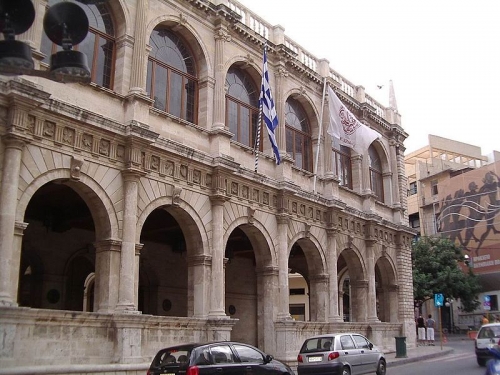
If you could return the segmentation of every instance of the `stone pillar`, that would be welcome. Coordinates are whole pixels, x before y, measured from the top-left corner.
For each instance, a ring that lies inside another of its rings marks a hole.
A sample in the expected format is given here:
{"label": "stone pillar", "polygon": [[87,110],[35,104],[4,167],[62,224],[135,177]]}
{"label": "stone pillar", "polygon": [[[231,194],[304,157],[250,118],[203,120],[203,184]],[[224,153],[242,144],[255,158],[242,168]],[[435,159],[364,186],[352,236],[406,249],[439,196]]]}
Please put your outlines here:
{"label": "stone pillar", "polygon": [[139,182],[139,174],[132,170],[127,170],[122,173],[124,182],[124,208],[121,251],[120,262],[119,290],[118,299],[117,310],[125,312],[136,311],[136,307],[134,303],[135,299],[135,265],[136,249],[135,243],[136,237],[137,215],[138,186]]}
{"label": "stone pillar", "polygon": [[274,98],[275,105],[279,123],[276,129],[276,138],[281,158],[286,154],[286,139],[285,116],[285,101],[283,90],[284,92],[284,82],[288,76],[288,72],[286,69],[284,61],[280,61],[278,68],[278,74],[275,75],[276,79],[276,89],[273,93],[275,97]]}
{"label": "stone pillar", "polygon": [[20,35],[18,39],[28,44],[33,48],[38,48],[40,45],[41,39],[43,32],[43,16],[44,16],[48,1],[46,0],[32,0],[33,5],[35,10],[35,18],[33,23],[31,27],[24,33]]}
{"label": "stone pillar", "polygon": [[142,244],[135,244],[135,250],[134,271],[134,304],[136,307],[136,309],[138,309],[139,303],[139,287],[140,257],[140,253],[144,245]]}
{"label": "stone pillar", "polygon": [[310,312],[310,320],[320,322],[327,322],[328,300],[328,292],[329,276],[325,274],[318,274],[310,277],[310,299],[311,303]]}
{"label": "stone pillar", "polygon": [[210,297],[210,291],[208,282],[211,278],[211,274],[210,270],[212,257],[205,255],[188,256],[188,263],[189,283],[190,287],[188,293],[188,316],[192,316],[196,318],[207,318],[209,311],[211,298]]}
{"label": "stone pillar", "polygon": [[398,289],[399,289],[398,285],[389,285],[387,289],[388,304],[387,305],[389,309],[388,314],[386,314],[388,321],[392,323],[396,323],[399,321],[398,316]]}
{"label": "stone pillar", "polygon": [[341,301],[343,297],[339,297],[338,280],[337,260],[338,261],[336,233],[338,232],[334,229],[327,229],[327,263],[329,278],[329,309],[328,322],[341,322],[343,314],[340,311],[344,309],[341,303],[339,309],[339,300]]}
{"label": "stone pillar", "polygon": [[350,312],[351,322],[367,322],[367,317],[368,281],[364,280],[353,280],[351,279],[350,283],[351,287],[350,300],[351,305],[350,308]]}
{"label": "stone pillar", "polygon": [[376,293],[375,274],[374,251],[375,240],[365,240],[367,257],[366,255],[366,263],[368,283],[368,297],[367,304],[368,322],[380,322],[377,316],[376,299]]}
{"label": "stone pillar", "polygon": [[278,272],[279,295],[278,308],[278,319],[291,319],[291,316],[289,312],[289,281],[288,262],[289,258],[288,249],[287,233],[288,229],[289,217],[287,214],[278,214],[277,219],[278,224],[277,239],[278,263],[279,261]]}
{"label": "stone pillar", "polygon": [[18,295],[19,279],[20,275],[19,274],[21,259],[22,245],[22,241],[24,232],[28,225],[28,223],[20,222],[16,222],[15,225],[14,236],[13,249],[12,264],[12,268],[10,268],[16,272],[11,272],[11,279],[10,284],[12,289],[10,295],[13,296],[13,299],[16,299]]}
{"label": "stone pillar", "polygon": [[394,207],[401,207],[400,194],[399,186],[398,163],[398,150],[399,146],[395,141],[391,139],[389,143],[390,147],[390,159],[391,163],[392,175],[390,176],[395,176],[395,178],[391,178],[391,185],[392,197],[391,195],[392,202],[385,202],[390,204]]}
{"label": "stone pillar", "polygon": [[19,263],[19,260],[14,259],[16,252],[14,248],[15,216],[16,216],[17,200],[22,153],[25,145],[24,141],[12,136],[6,136],[3,140],[5,148],[3,160],[3,174],[1,182],[2,187],[0,190],[0,288],[0,305],[16,306],[17,295],[12,294],[15,288],[11,284],[13,279],[19,275],[19,267],[14,270],[14,265]]}
{"label": "stone pillar", "polygon": [[147,37],[147,15],[149,8],[149,0],[137,0],[135,9],[136,9],[135,27],[134,34],[135,39],[134,44],[132,59],[130,87],[130,93],[134,93],[143,94],[146,86],[145,83],[145,71],[148,54],[146,53]]}
{"label": "stone pillar", "polygon": [[[343,291],[339,291],[338,294],[338,308],[340,321],[343,321],[343,314],[344,316],[343,305],[344,293]],[[334,298],[334,296],[331,297]]]}
{"label": "stone pillar", "polygon": [[258,340],[258,347],[264,349],[262,350],[268,353],[274,351],[275,346],[275,337],[274,324],[277,308],[275,300],[279,275],[279,270],[272,266],[268,266],[257,270],[258,286]]}
{"label": "stone pillar", "polygon": [[225,43],[231,41],[231,37],[228,33],[227,27],[223,23],[219,23],[216,28],[214,38],[215,36],[215,57],[214,55],[215,74],[214,109],[214,118],[213,129],[224,129],[225,125],[225,84],[226,80],[225,78],[226,74],[225,67]]}
{"label": "stone pillar", "polygon": [[416,335],[414,323],[414,309],[413,284],[412,273],[411,250],[411,234],[399,232],[396,236],[397,269],[398,283],[398,287],[397,291],[398,295],[398,317],[403,326],[402,334],[406,336],[410,345],[415,345]]}
{"label": "stone pillar", "polygon": [[228,199],[224,196],[221,195],[211,196],[212,210],[212,260],[211,283],[211,293],[209,318],[220,317],[226,317],[224,306],[225,290],[224,286],[225,282],[224,265],[224,255],[225,251],[223,241],[223,231],[224,217],[223,213],[224,207],[224,202]]}
{"label": "stone pillar", "polygon": [[363,175],[367,174],[362,172],[362,157],[359,155],[353,155],[352,157],[351,155],[352,170],[352,174],[353,190],[358,193],[359,193],[360,195],[363,190],[364,185],[363,184]]}
{"label": "stone pillar", "polygon": [[94,243],[96,251],[95,278],[94,303],[94,311],[102,313],[110,313],[114,311],[118,302],[118,298],[120,269],[120,252],[121,242],[114,240],[105,240]]}

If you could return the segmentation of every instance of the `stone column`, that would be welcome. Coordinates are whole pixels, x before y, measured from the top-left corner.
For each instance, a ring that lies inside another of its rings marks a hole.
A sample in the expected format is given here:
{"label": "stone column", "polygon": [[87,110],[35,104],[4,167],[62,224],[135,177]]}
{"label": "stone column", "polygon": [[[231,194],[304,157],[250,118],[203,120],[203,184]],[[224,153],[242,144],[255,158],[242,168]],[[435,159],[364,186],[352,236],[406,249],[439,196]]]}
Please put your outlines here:
{"label": "stone column", "polygon": [[17,197],[22,154],[25,144],[23,140],[10,136],[6,136],[3,140],[5,148],[3,160],[3,174],[1,182],[2,186],[0,190],[0,292],[0,305],[16,306],[17,295],[12,294],[15,288],[11,284],[13,279],[19,275],[19,267],[14,270],[14,265],[19,263],[19,260],[14,259],[15,252],[14,245],[15,219],[17,204]]}
{"label": "stone column", "polygon": [[398,285],[389,285],[387,288],[388,303],[387,305],[389,309],[388,314],[386,314],[388,321],[392,323],[395,323],[399,321],[398,316],[398,289],[399,289]]}
{"label": "stone column", "polygon": [[212,257],[205,255],[196,255],[188,257],[189,283],[191,292],[188,293],[188,308],[189,316],[192,316],[196,318],[206,318],[208,314],[210,306],[209,306],[211,299],[210,297],[209,282],[211,274],[210,270]]}
{"label": "stone column", "polygon": [[48,1],[46,0],[32,0],[33,5],[35,10],[35,18],[33,23],[31,27],[24,33],[20,35],[18,40],[20,40],[30,45],[30,47],[38,49],[41,41],[41,37],[43,33],[43,16],[44,16]]}
{"label": "stone column", "polygon": [[398,163],[398,155],[399,151],[398,150],[399,146],[398,146],[397,142],[391,139],[389,143],[390,147],[390,155],[392,174],[391,176],[395,176],[395,178],[391,178],[391,185],[392,197],[391,195],[392,202],[385,202],[390,204],[394,207],[401,207],[400,195],[399,186]]}
{"label": "stone column", "polygon": [[359,155],[354,155],[351,157],[352,169],[352,174],[353,190],[361,195],[361,191],[362,192],[364,187],[363,182],[363,175],[367,174],[362,172],[362,157]]}
{"label": "stone column", "polygon": [[279,297],[278,306],[278,319],[291,319],[291,316],[289,312],[289,286],[288,257],[288,245],[287,236],[289,217],[287,214],[279,214],[277,217],[278,228],[277,235],[277,245],[279,267],[278,270]]}
{"label": "stone column", "polygon": [[148,37],[146,28],[147,26],[147,15],[149,8],[149,0],[137,0],[135,9],[136,9],[135,27],[134,34],[135,39],[132,58],[132,62],[130,84],[130,93],[134,93],[143,94],[145,89],[145,73],[146,63],[148,56],[146,52],[147,38]]}
{"label": "stone column", "polygon": [[224,129],[225,125],[225,84],[226,80],[225,61],[225,43],[231,41],[231,37],[228,33],[227,27],[223,23],[219,23],[216,28],[214,38],[215,36],[215,57],[214,55],[215,74],[214,109],[214,118],[213,129]]}
{"label": "stone column", "polygon": [[350,312],[351,322],[367,322],[367,303],[368,295],[367,291],[368,287],[368,281],[364,280],[351,280],[351,286],[350,301],[351,305],[350,308]]}
{"label": "stone column", "polygon": [[275,312],[277,308],[275,301],[279,274],[279,270],[272,266],[268,266],[257,270],[258,286],[258,312],[259,316],[258,323],[258,347],[262,348],[266,352],[273,352],[275,347],[275,338],[274,323],[276,315]]}
{"label": "stone column", "polygon": [[375,240],[365,240],[367,257],[366,255],[366,263],[368,283],[368,297],[367,303],[368,322],[380,322],[377,316],[376,299],[376,293],[375,274],[374,251]]}
{"label": "stone column", "polygon": [[328,300],[328,292],[329,276],[325,274],[319,274],[310,277],[310,299],[311,303],[310,306],[310,320],[320,322],[327,322]]}
{"label": "stone column", "polygon": [[328,322],[340,322],[344,319],[342,319],[341,309],[339,309],[339,298],[338,279],[337,262],[338,260],[336,234],[338,232],[334,229],[327,229],[327,263],[329,278],[329,296],[330,294],[329,303],[329,309]]}
{"label": "stone column", "polygon": [[273,91],[274,96],[274,100],[279,123],[276,129],[276,139],[281,157],[286,154],[286,139],[285,116],[285,103],[286,99],[284,97],[284,82],[288,76],[288,72],[285,67],[285,62],[280,60],[278,67],[278,74],[275,75],[276,79],[276,89],[277,90]]}
{"label": "stone column", "polygon": [[136,237],[137,215],[138,186],[139,182],[139,174],[132,170],[127,170],[122,173],[124,184],[124,209],[120,263],[118,303],[116,309],[123,312],[136,311],[137,308],[134,303],[135,299],[135,262],[136,252],[135,245]]}
{"label": "stone column", "polygon": [[225,305],[225,292],[224,255],[225,251],[223,241],[223,231],[224,217],[223,213],[224,207],[224,203],[227,199],[227,197],[221,195],[211,196],[212,210],[212,261],[211,284],[211,294],[209,318],[226,316],[224,307]]}
{"label": "stone column", "polygon": [[94,303],[94,311],[104,313],[110,313],[115,310],[118,300],[120,268],[120,254],[121,242],[114,240],[105,240],[94,243],[96,251],[95,280]]}
{"label": "stone column", "polygon": [[403,330],[402,334],[406,336],[408,341],[411,345],[415,345],[416,335],[414,324],[414,312],[413,308],[414,304],[411,253],[411,239],[410,234],[399,232],[396,237],[397,269],[398,281],[398,316],[399,320],[403,325]]}
{"label": "stone column", "polygon": [[15,222],[14,238],[13,247],[12,266],[11,270],[17,270],[17,272],[11,272],[11,279],[10,284],[12,289],[10,295],[14,297],[14,296],[18,296],[19,279],[20,275],[19,274],[21,259],[22,245],[22,241],[24,232],[28,225],[28,223],[20,222]]}
{"label": "stone column", "polygon": [[[340,321],[343,321],[343,314],[344,316],[343,306],[344,294],[346,294],[342,291],[339,291],[338,294],[338,301],[339,315]],[[334,299],[334,296],[333,297]]]}

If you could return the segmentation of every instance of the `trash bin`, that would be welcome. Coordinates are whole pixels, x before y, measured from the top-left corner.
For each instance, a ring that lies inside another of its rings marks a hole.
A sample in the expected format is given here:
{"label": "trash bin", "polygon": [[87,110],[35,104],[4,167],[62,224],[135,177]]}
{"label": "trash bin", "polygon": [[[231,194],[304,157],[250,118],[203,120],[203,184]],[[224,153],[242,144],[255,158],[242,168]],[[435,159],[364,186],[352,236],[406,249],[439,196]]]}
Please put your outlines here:
{"label": "trash bin", "polygon": [[405,335],[400,337],[395,337],[396,343],[396,358],[407,358],[406,339]]}

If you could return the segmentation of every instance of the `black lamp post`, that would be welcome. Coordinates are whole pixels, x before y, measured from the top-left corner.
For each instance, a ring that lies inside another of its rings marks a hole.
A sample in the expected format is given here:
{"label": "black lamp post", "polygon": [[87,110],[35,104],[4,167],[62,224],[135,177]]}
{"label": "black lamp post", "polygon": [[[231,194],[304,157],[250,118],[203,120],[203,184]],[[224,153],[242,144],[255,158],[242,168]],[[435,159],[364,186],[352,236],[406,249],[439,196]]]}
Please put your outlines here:
{"label": "black lamp post", "polygon": [[[43,27],[46,34],[52,42],[62,47],[62,51],[53,54],[50,59],[50,71],[35,70],[30,46],[20,41],[15,40],[15,36],[26,32],[32,25],[35,18],[35,10],[31,0],[0,0],[0,30],[4,36],[4,40],[0,42],[0,74],[7,75],[27,75],[43,77],[60,82],[90,82],[90,71],[88,67],[86,54],[73,50],[73,46],[83,41],[88,33],[89,23],[84,10],[75,3],[67,2],[61,2],[50,7],[44,16]],[[81,1],[88,3],[92,1]]]}

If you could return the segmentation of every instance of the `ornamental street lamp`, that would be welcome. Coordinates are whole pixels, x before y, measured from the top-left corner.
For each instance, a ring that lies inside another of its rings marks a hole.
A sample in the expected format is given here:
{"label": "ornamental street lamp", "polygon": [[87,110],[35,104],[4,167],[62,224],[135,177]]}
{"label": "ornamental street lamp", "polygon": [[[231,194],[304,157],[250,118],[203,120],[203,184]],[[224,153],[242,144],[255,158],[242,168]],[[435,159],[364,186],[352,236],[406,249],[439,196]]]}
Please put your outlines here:
{"label": "ornamental street lamp", "polygon": [[[43,20],[43,28],[48,38],[63,49],[50,56],[50,69],[46,71],[34,69],[34,65],[30,46],[23,42],[15,40],[15,36],[23,33],[30,29],[35,19],[35,10],[31,0],[0,0],[0,30],[3,34],[4,40],[0,41],[0,75],[28,75],[42,77],[60,82],[90,82],[90,71],[88,67],[87,58],[84,53],[72,49],[74,45],[78,44],[84,40],[88,32],[89,22],[84,10],[75,3],[65,2],[57,3],[48,9]],[[86,0],[82,3],[94,3],[97,1]]]}

